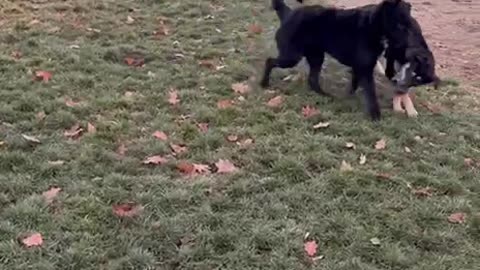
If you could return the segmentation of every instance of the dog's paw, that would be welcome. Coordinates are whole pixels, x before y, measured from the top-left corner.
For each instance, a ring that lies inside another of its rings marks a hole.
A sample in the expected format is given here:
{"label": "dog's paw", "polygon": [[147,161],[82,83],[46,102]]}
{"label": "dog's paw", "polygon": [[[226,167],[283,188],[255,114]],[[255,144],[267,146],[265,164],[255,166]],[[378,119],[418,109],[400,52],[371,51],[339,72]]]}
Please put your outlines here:
{"label": "dog's paw", "polygon": [[412,110],[407,110],[406,112],[408,117],[412,118],[416,118],[418,116],[418,112],[414,109]]}

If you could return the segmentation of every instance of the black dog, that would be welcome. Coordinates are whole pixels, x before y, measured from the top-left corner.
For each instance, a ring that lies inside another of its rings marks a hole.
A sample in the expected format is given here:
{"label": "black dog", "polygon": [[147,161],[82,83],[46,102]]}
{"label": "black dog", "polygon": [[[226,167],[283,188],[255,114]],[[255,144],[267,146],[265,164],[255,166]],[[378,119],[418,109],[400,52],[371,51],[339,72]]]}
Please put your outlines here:
{"label": "black dog", "polygon": [[[429,84],[433,83],[434,87],[438,88],[440,80],[435,73],[435,60],[433,54],[423,36],[421,28],[419,24],[415,18],[411,17],[411,22],[405,46],[389,43],[385,52],[386,64],[386,68],[382,71],[388,79],[392,80],[397,87],[396,91],[405,93],[411,87]],[[358,83],[353,76],[352,81],[351,95],[355,92],[358,87]],[[368,5],[361,8],[367,10],[373,10],[376,5]],[[395,68],[397,63],[401,68]]]}
{"label": "black dog", "polygon": [[324,54],[327,53],[343,64],[352,68],[353,74],[360,85],[364,88],[369,114],[373,120],[379,120],[381,115],[376,95],[373,74],[377,59],[384,50],[382,41],[385,37],[391,44],[398,44],[398,46],[406,46],[407,33],[411,19],[409,4],[401,0],[385,0],[372,10],[352,9],[338,9],[319,6],[306,6],[290,11],[283,0],[272,0],[272,5],[282,22],[276,34],[276,40],[279,53],[278,58],[270,58],[266,60],[264,75],[261,84],[264,88],[269,85],[269,79],[272,69],[276,67],[285,68],[292,68],[305,56],[310,68],[308,80],[311,89],[321,94],[325,94],[319,86],[319,76],[324,60]]}
{"label": "black dog", "polygon": [[434,87],[438,88],[440,81],[435,72],[435,60],[433,54],[423,36],[421,28],[418,22],[412,17],[406,46],[398,46],[395,44],[388,44],[385,54],[386,60],[386,67],[385,74],[390,80],[394,77],[396,72],[395,67],[395,62],[397,62],[401,65],[409,64],[408,68],[406,72],[406,77],[402,86],[411,87],[429,84],[433,83]]}

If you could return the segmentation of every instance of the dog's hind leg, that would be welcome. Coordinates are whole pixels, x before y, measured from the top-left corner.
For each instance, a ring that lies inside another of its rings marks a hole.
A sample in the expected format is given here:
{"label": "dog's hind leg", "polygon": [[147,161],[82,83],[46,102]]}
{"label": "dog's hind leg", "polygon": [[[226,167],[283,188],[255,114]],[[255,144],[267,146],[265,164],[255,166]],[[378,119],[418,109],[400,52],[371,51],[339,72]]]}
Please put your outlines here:
{"label": "dog's hind leg", "polygon": [[311,89],[319,94],[327,96],[329,96],[329,94],[325,93],[321,88],[319,83],[319,79],[323,64],[325,58],[323,53],[319,53],[317,52],[316,54],[307,56],[307,61],[309,65],[310,69],[308,77],[308,83]]}
{"label": "dog's hind leg", "polygon": [[298,64],[302,57],[300,56],[296,56],[286,57],[280,56],[277,58],[268,58],[265,63],[265,68],[264,72],[263,77],[260,84],[263,88],[267,88],[269,86],[270,76],[272,70],[277,67],[282,68],[291,68]]}
{"label": "dog's hind leg", "polygon": [[364,90],[367,108],[369,114],[372,120],[376,121],[380,120],[381,116],[380,108],[378,102],[376,93],[375,84],[373,73],[374,66],[368,71],[364,71],[360,73],[354,70],[355,76],[358,76],[360,85]]}

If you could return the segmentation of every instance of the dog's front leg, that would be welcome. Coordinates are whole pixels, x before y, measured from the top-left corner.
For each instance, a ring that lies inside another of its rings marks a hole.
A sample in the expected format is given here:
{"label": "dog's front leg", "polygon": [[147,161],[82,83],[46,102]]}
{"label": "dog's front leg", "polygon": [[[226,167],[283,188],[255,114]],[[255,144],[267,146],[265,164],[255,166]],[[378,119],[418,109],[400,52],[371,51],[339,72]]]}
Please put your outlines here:
{"label": "dog's front leg", "polygon": [[276,65],[277,59],[273,58],[268,58],[265,62],[265,67],[263,76],[260,85],[262,86],[260,87],[266,88],[269,86],[270,76],[272,70]]}
{"label": "dog's front leg", "polygon": [[329,94],[325,93],[322,89],[319,83],[319,79],[323,64],[324,60],[324,54],[322,53],[315,53],[317,54],[307,56],[307,61],[309,65],[310,69],[308,77],[308,82],[311,89],[319,94],[327,96],[329,96]]}
{"label": "dog's front leg", "polygon": [[373,121],[377,121],[380,120],[381,116],[380,108],[378,102],[376,92],[374,79],[373,75],[373,71],[374,67],[368,73],[364,73],[361,75],[356,74],[359,76],[361,86],[364,88],[365,97],[366,101],[367,109],[370,116]]}

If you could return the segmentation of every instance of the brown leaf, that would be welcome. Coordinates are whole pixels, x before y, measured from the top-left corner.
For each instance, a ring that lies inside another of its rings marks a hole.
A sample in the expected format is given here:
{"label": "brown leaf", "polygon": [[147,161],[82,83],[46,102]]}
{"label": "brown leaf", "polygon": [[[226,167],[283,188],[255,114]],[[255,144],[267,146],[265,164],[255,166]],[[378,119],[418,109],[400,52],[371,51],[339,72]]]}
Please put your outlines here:
{"label": "brown leaf", "polygon": [[220,109],[225,109],[233,107],[234,103],[232,100],[221,100],[217,102],[217,107]]}
{"label": "brown leaf", "polygon": [[376,175],[377,179],[382,180],[391,180],[392,176],[391,174],[385,173],[377,173]]}
{"label": "brown leaf", "polygon": [[43,244],[43,239],[41,234],[39,233],[34,233],[22,239],[21,241],[25,247],[29,247],[40,246]]}
{"label": "brown leaf", "polygon": [[22,137],[29,142],[38,144],[42,142],[36,137],[32,136],[31,136],[24,134],[22,134]]}
{"label": "brown leaf", "polygon": [[141,67],[145,65],[145,59],[141,57],[137,56],[128,56],[124,58],[124,62],[129,66],[136,67]]}
{"label": "brown leaf", "polygon": [[132,202],[128,202],[130,203],[125,203],[112,205],[112,210],[114,214],[118,217],[134,217],[139,215],[143,210],[143,206],[137,204]]}
{"label": "brown leaf", "polygon": [[473,168],[474,166],[474,160],[471,158],[464,158],[464,163],[466,167],[468,167]]}
{"label": "brown leaf", "polygon": [[263,31],[262,27],[260,25],[256,24],[250,24],[248,27],[248,32],[251,34],[261,34]]}
{"label": "brown leaf", "polygon": [[94,125],[89,122],[87,124],[87,133],[91,134],[95,134],[96,132],[96,127]]}
{"label": "brown leaf", "polygon": [[343,160],[340,167],[340,171],[342,172],[346,172],[353,171],[353,167],[347,162],[344,160]]}
{"label": "brown leaf", "polygon": [[168,137],[164,132],[160,131],[156,131],[151,135],[157,139],[161,140],[162,141],[167,141],[168,139]]}
{"label": "brown leaf", "polygon": [[346,148],[351,149],[356,149],[356,145],[355,144],[351,142],[347,142],[345,146]]}
{"label": "brown leaf", "polygon": [[180,100],[178,96],[178,91],[174,89],[172,89],[169,91],[169,95],[168,100],[169,104],[174,105],[178,104],[180,101]]}
{"label": "brown leaf", "polygon": [[310,106],[311,105],[307,105],[302,108],[302,114],[305,118],[309,118],[320,114],[319,110],[315,108]]}
{"label": "brown leaf", "polygon": [[83,128],[81,128],[79,124],[76,124],[73,126],[68,130],[64,131],[64,136],[68,138],[75,139],[79,138],[83,132],[84,131]]}
{"label": "brown leaf", "polygon": [[313,241],[308,241],[304,243],[304,249],[308,256],[310,257],[314,257],[317,252],[318,245],[317,245],[316,241],[315,241],[311,240]]}
{"label": "brown leaf", "polygon": [[267,106],[271,108],[275,108],[279,107],[283,104],[284,100],[285,99],[281,96],[277,96],[271,99],[267,102]]}
{"label": "brown leaf", "polygon": [[47,204],[51,204],[57,196],[58,194],[61,190],[61,188],[53,187],[47,191],[43,192],[42,195]]}
{"label": "brown leaf", "polygon": [[231,142],[237,142],[238,140],[238,136],[236,135],[228,135],[227,138],[228,141]]}
{"label": "brown leaf", "polygon": [[328,122],[321,122],[313,126],[314,129],[326,128],[330,126],[330,123]]}
{"label": "brown leaf", "polygon": [[236,144],[242,148],[245,148],[253,144],[254,140],[253,142],[253,139],[249,139],[251,138],[247,139],[246,139],[242,141],[236,142]]}
{"label": "brown leaf", "polygon": [[377,141],[375,145],[375,149],[378,150],[382,150],[386,148],[386,140],[384,139],[380,139],[382,140]]}
{"label": "brown leaf", "polygon": [[188,176],[193,176],[201,174],[205,174],[210,172],[210,168],[208,165],[202,164],[189,163],[184,161],[180,161],[176,166],[178,171]]}
{"label": "brown leaf", "polygon": [[146,165],[161,165],[166,163],[169,161],[164,157],[159,155],[155,155],[153,156],[147,157],[142,163]]}
{"label": "brown leaf", "polygon": [[174,155],[179,155],[183,153],[187,152],[188,148],[184,145],[180,145],[172,144],[171,142],[170,146],[172,150]]}
{"label": "brown leaf", "polygon": [[156,31],[153,32],[153,33],[157,39],[160,39],[166,36],[170,35],[171,31],[170,32],[170,27],[166,24],[165,20],[161,19],[160,22],[160,24]]}
{"label": "brown leaf", "polygon": [[202,67],[204,67],[210,69],[215,70],[217,69],[217,65],[214,60],[208,59],[203,59],[205,60],[201,60],[197,63]]}
{"label": "brown leaf", "polygon": [[448,219],[449,222],[455,224],[464,224],[466,221],[466,214],[462,212],[457,212],[459,213],[454,213],[449,216]]}
{"label": "brown leaf", "polygon": [[238,171],[238,168],[232,163],[228,160],[220,159],[219,161],[215,163],[215,165],[217,168],[217,173],[232,173]]}
{"label": "brown leaf", "polygon": [[80,103],[82,102],[76,102],[71,99],[72,98],[67,97],[63,100],[65,101],[65,105],[68,107],[76,107],[82,104]]}
{"label": "brown leaf", "polygon": [[35,74],[35,79],[38,80],[45,82],[49,82],[50,81],[52,77],[52,73],[47,71],[36,71]]}
{"label": "brown leaf", "polygon": [[434,189],[429,187],[424,187],[426,188],[413,189],[412,192],[415,195],[419,197],[429,197],[433,196]]}
{"label": "brown leaf", "polygon": [[406,153],[411,153],[412,152],[410,148],[409,147],[405,147],[404,149]]}
{"label": "brown leaf", "polygon": [[207,133],[209,129],[209,124],[207,123],[198,123],[197,126],[202,133]]}
{"label": "brown leaf", "polygon": [[249,84],[245,82],[241,82],[243,83],[235,83],[231,85],[232,90],[236,93],[241,94],[246,94],[250,92],[251,92],[251,88]]}

